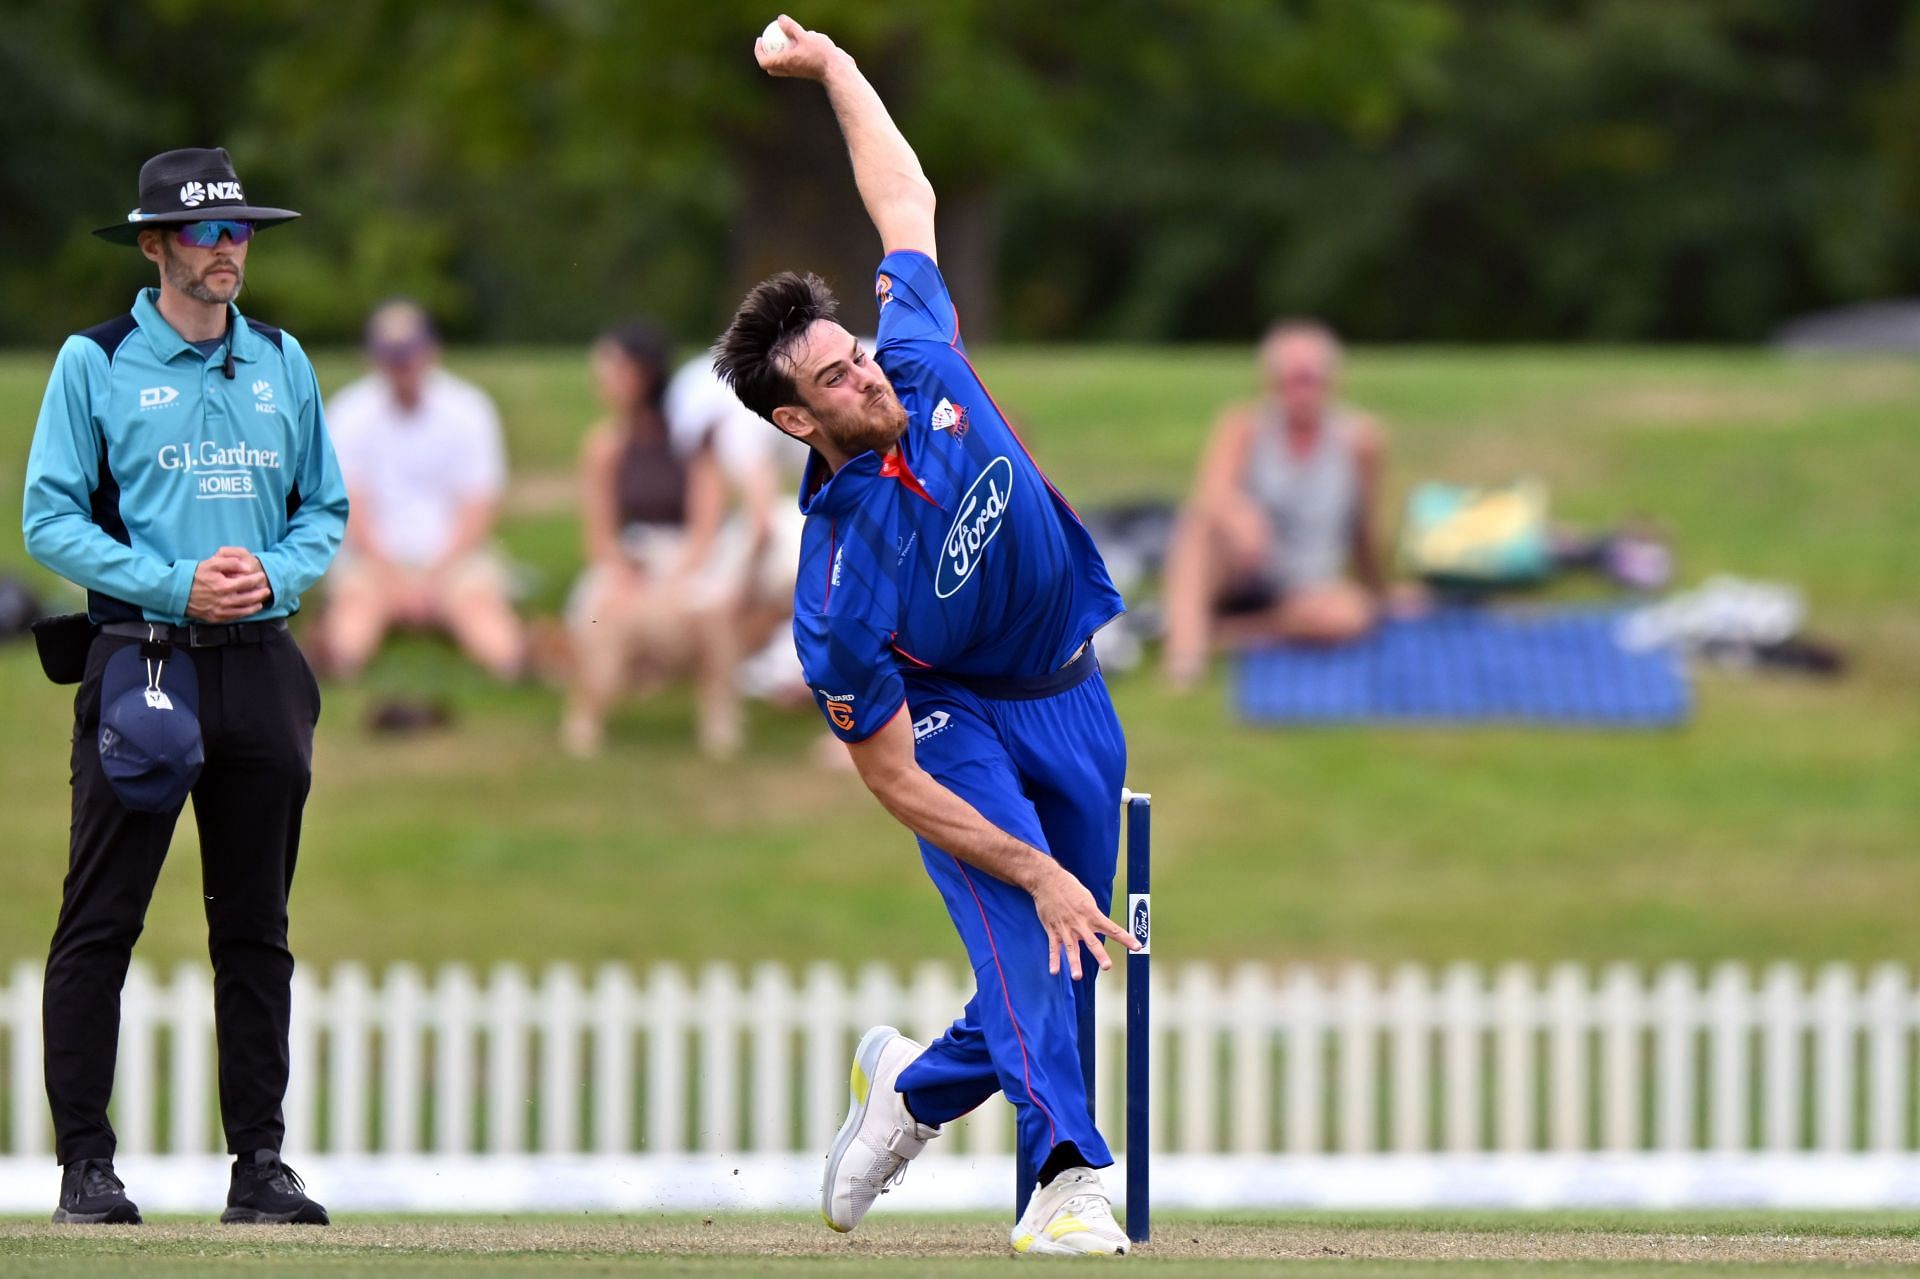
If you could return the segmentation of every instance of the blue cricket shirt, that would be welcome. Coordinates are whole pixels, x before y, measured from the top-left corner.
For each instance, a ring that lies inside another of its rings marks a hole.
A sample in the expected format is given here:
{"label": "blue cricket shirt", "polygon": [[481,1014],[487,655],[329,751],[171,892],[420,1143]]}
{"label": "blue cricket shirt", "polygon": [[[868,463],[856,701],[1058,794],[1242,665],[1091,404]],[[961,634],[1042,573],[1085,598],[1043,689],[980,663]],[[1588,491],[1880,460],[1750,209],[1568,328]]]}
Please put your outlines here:
{"label": "blue cricket shirt", "polygon": [[957,315],[935,262],[920,252],[895,252],[883,259],[876,277],[879,323],[876,357],[905,407],[910,425],[894,451],[860,454],[830,476],[818,455],[811,458],[801,492],[806,521],[795,593],[794,633],[805,676],[836,736],[862,741],[884,726],[906,703],[902,667],[932,673],[1015,678],[1043,676],[1061,668],[1091,636],[1125,607],[1086,528],[1037,466],[976,375],[961,342]]}

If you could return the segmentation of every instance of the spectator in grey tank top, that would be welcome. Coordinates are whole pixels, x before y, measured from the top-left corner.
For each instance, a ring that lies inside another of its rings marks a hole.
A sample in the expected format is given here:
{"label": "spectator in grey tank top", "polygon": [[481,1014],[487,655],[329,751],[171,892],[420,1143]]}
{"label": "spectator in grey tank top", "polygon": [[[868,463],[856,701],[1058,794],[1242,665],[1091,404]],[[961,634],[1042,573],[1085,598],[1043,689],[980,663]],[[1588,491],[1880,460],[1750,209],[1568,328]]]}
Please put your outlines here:
{"label": "spectator in grey tank top", "polygon": [[1366,634],[1379,614],[1384,584],[1376,531],[1384,445],[1374,420],[1338,402],[1334,396],[1342,350],[1335,334],[1319,322],[1287,319],[1269,329],[1258,352],[1266,392],[1259,402],[1229,407],[1219,418],[1202,459],[1192,494],[1176,529],[1165,574],[1168,631],[1163,658],[1166,679],[1179,688],[1199,681],[1214,648],[1280,641],[1325,645],[1345,643]]}

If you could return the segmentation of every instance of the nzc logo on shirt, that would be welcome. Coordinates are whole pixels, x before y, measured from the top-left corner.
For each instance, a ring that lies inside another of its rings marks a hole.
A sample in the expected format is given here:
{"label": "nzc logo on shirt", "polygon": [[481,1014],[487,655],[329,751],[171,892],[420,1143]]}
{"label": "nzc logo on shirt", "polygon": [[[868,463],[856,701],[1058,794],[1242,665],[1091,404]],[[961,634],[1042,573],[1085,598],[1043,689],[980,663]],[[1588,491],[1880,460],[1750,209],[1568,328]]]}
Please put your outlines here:
{"label": "nzc logo on shirt", "polygon": [[1007,457],[1001,456],[990,461],[959,501],[957,515],[943,542],[941,558],[936,575],[936,595],[942,599],[949,598],[965,585],[979,565],[982,551],[1001,530],[1010,501],[1014,478],[1013,466]]}

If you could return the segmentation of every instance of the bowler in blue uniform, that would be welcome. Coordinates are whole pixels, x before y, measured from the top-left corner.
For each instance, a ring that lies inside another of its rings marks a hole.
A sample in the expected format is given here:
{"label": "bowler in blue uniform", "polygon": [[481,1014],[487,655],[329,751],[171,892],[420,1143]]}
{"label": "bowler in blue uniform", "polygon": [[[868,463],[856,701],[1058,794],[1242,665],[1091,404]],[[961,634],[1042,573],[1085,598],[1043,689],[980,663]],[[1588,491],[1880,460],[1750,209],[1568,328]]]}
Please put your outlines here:
{"label": "bowler in blue uniform", "polygon": [[1126,747],[1093,651],[1093,635],[1124,608],[1086,529],[1029,455],[974,370],[936,257],[933,193],[912,151],[852,59],[823,35],[781,18],[788,44],[755,52],[768,73],[821,81],[847,140],[857,185],[886,251],[874,280],[879,339],[871,354],[836,320],[837,301],[817,277],[782,273],[751,290],[722,339],[715,365],[746,405],[813,449],[800,496],[807,519],[795,596],[795,637],[810,689],[870,790],[910,830],[967,949],[978,989],[951,1028],[924,1048],[887,1026],[866,1033],[852,1068],[850,1109],[829,1158],[820,1205],[829,1226],[848,1232],[942,1126],[1001,1092],[1015,1105],[1023,1148],[1044,1154],[1030,1206],[1011,1236],[1016,1253],[1118,1255],[1127,1249],[1097,1171],[1113,1160],[1089,1113],[1077,1042],[1081,1005],[1092,1001],[1092,972],[1110,966],[1103,940],[1134,941],[1109,915]]}

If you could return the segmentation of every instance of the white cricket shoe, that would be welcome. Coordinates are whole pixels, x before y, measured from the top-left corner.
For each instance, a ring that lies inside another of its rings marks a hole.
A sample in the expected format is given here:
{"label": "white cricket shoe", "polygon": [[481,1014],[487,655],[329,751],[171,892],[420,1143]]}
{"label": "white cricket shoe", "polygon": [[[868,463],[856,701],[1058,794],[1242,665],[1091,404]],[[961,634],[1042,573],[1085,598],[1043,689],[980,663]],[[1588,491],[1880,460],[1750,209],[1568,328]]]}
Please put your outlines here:
{"label": "white cricket shoe", "polygon": [[1110,1200],[1097,1172],[1084,1166],[1061,1171],[1050,1183],[1035,1190],[1025,1213],[1011,1232],[1012,1247],[1017,1254],[1051,1256],[1124,1256],[1130,1251],[1130,1241],[1113,1217]]}
{"label": "white cricket shoe", "polygon": [[850,1108],[828,1156],[821,1194],[821,1216],[833,1230],[844,1233],[855,1229],[875,1200],[903,1178],[906,1166],[941,1129],[920,1123],[912,1116],[894,1084],[901,1072],[925,1050],[890,1026],[876,1026],[865,1033],[858,1046],[850,1075]]}

